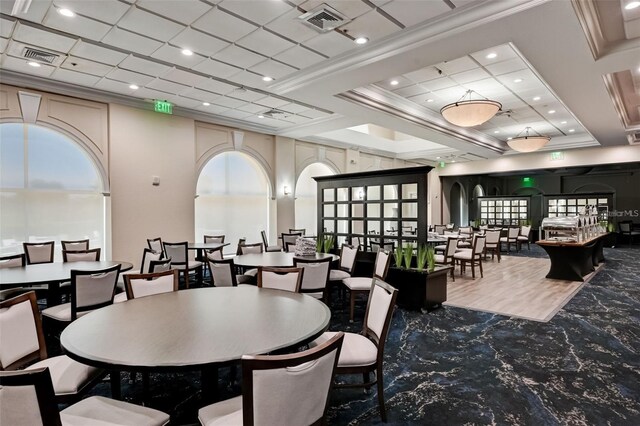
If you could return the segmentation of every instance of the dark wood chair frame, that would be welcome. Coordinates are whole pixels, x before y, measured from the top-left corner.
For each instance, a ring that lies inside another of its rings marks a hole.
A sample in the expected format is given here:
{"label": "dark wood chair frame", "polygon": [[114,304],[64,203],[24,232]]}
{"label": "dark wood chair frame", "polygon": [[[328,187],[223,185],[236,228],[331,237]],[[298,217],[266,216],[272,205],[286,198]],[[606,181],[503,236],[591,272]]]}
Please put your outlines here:
{"label": "dark wood chair frame", "polygon": [[530,226],[529,231],[526,235],[522,234],[522,227],[520,227],[520,231],[518,236],[516,240],[517,244],[516,245],[517,251],[520,251],[523,243],[523,241],[518,239],[520,238],[518,237],[523,237],[521,236],[527,237],[526,244],[527,242],[527,249],[530,250],[531,233],[532,229]]}
{"label": "dark wood chair frame", "polygon": [[297,268],[301,267],[300,264],[310,264],[325,263],[329,264],[326,275],[325,284],[322,288],[304,288],[300,287],[300,293],[312,293],[323,292],[322,300],[326,303],[328,303],[327,297],[329,277],[330,273],[330,265],[332,258],[328,257],[324,259],[310,259],[298,258],[294,257],[293,261],[294,263],[294,267]]}
{"label": "dark wood chair frame", "polygon": [[281,251],[281,249],[275,250],[268,250],[269,245],[268,243],[268,239],[266,233],[266,231],[262,230],[261,232],[261,236],[264,246],[264,250],[268,252],[269,251],[278,252],[276,251]]}
{"label": "dark wood chair frame", "polygon": [[[214,243],[218,242],[220,243],[224,243],[225,237],[225,235],[204,235],[203,238],[203,242],[206,243]],[[210,241],[214,239],[218,239],[221,241]]]}
{"label": "dark wood chair frame", "polygon": [[262,276],[263,272],[272,272],[279,275],[284,275],[290,273],[298,273],[297,284],[296,282],[295,293],[300,293],[301,284],[304,273],[304,268],[299,268],[293,267],[287,268],[265,267],[259,266],[257,276],[257,286],[262,289],[263,285],[263,278]]}
{"label": "dark wood chair frame", "polygon": [[156,273],[156,267],[162,266],[169,265],[171,264],[172,260],[171,258],[165,258],[163,259],[155,260],[151,260],[149,263],[149,269],[148,273]]}
{"label": "dark wood chair frame", "polygon": [[[341,270],[351,275],[355,269],[355,265],[360,247],[356,247],[345,243],[342,243],[340,250],[340,259],[338,262],[338,267],[333,269]],[[344,267],[342,266],[343,254],[343,250],[345,246],[351,249],[355,249],[356,253],[354,257],[353,263],[350,268]],[[345,295],[342,293],[344,289],[342,285],[342,279],[338,280],[330,280],[328,284],[327,295],[327,304],[330,305],[331,293],[334,287],[338,287],[338,292],[341,297]]]}
{"label": "dark wood chair frame", "polygon": [[20,258],[21,260],[21,265],[19,265],[23,267],[26,266],[26,255],[23,253],[19,253],[21,254],[17,254],[2,256],[0,256],[0,261],[4,261],[16,259]]}
{"label": "dark wood chair frame", "polygon": [[174,279],[173,286],[173,291],[178,291],[179,283],[179,271],[175,269],[172,269],[167,271],[159,272],[136,274],[124,274],[125,290],[127,295],[127,299],[130,300],[135,298],[132,285],[130,280],[136,280],[145,279],[150,281],[157,278],[170,275],[173,275]]}
{"label": "dark wood chair frame", "polygon": [[456,248],[459,240],[457,236],[448,236],[446,245],[445,249],[443,253],[444,259],[444,265],[452,265],[451,272],[451,277],[453,282],[455,282],[454,270],[455,268],[455,263],[453,255],[447,255],[449,248],[450,244],[455,244]]}
{"label": "dark wood chair frame", "polygon": [[[390,265],[391,261],[391,251],[386,250],[382,249],[378,249],[374,266],[374,272],[372,278],[374,281],[376,278],[385,281]],[[356,298],[360,295],[366,295],[370,294],[370,290],[349,290],[350,294],[350,322],[354,321],[355,306]],[[387,255],[387,259],[383,274],[382,276],[376,274],[376,268],[380,253],[384,253]]]}
{"label": "dark wood chair frame", "polygon": [[292,234],[298,234],[302,235],[306,234],[306,228],[298,229],[289,228],[289,233]]}
{"label": "dark wood chair frame", "polygon": [[[0,373],[0,387],[16,387],[33,386],[36,393],[38,408],[43,426],[62,426],[60,415],[58,409],[58,403],[55,395],[50,372],[48,367],[38,369]],[[32,406],[32,410],[36,408]]]}
{"label": "dark wood chair frame", "polygon": [[[494,258],[494,256],[497,256],[498,261],[500,264],[501,256],[501,249],[500,251],[501,244],[499,240],[500,237],[498,235],[498,242],[492,247],[490,247],[486,244],[495,244],[493,243],[487,243],[485,239],[484,258],[485,260],[489,251],[492,255],[492,261]],[[489,229],[485,232],[484,236],[486,237],[487,236],[487,232],[498,232],[498,231],[490,229]]]}
{"label": "dark wood chair frame", "polygon": [[[364,318],[363,329],[360,334],[370,339],[377,346],[377,353],[376,362],[370,365],[353,367],[342,367],[338,366],[336,370],[336,375],[347,374],[362,374],[363,379],[363,383],[334,384],[334,387],[339,388],[363,387],[367,389],[377,383],[378,402],[381,415],[383,422],[387,420],[383,390],[384,390],[383,379],[383,369],[384,349],[395,307],[398,291],[387,283],[378,279],[374,278],[370,292],[372,294],[376,285],[382,288],[388,293],[392,294],[389,309],[380,336],[377,336],[373,331],[368,329],[367,322],[371,303],[369,298]],[[370,372],[375,372],[375,379],[369,380]]]}
{"label": "dark wood chair frame", "polygon": [[68,262],[68,254],[90,254],[90,253],[94,254],[94,259],[92,260],[99,261],[101,254],[101,248],[93,248],[95,249],[79,250],[63,250],[62,253],[63,258],[63,262]]}
{"label": "dark wood chair frame", "polygon": [[[21,287],[15,287],[13,288],[7,288],[0,291],[0,301],[6,300],[28,292],[33,290]],[[26,266],[26,257],[24,253],[19,254],[10,255],[4,256],[0,256],[0,261],[9,261],[17,259],[21,260],[19,266],[24,267]]]}
{"label": "dark wood chair frame", "polygon": [[[147,255],[151,253],[152,253],[156,254],[157,253],[153,250],[149,248],[144,248],[143,250],[143,254],[142,261],[140,267],[140,273],[147,273],[152,271],[150,269],[146,271],[144,270],[143,269],[146,262]],[[160,255],[159,259],[161,260],[165,258],[164,253],[165,252],[161,252]],[[149,264],[149,268],[151,267]]]}
{"label": "dark wood chair frame", "polygon": [[[77,317],[78,312],[90,311],[104,307],[113,304],[113,300],[115,293],[117,280],[117,276],[120,272],[121,266],[122,265],[118,264],[111,267],[99,270],[93,270],[89,271],[85,270],[71,270],[71,322],[78,318]],[[78,276],[102,274],[107,274],[112,272],[117,271],[116,279],[114,280],[111,298],[110,301],[99,303],[97,304],[84,306],[80,308],[77,307],[76,290],[77,283],[76,281]]]}
{"label": "dark wood chair frame", "polygon": [[[242,377],[242,399],[243,425],[253,425],[255,421],[255,417],[253,409],[253,372],[257,370],[264,370],[279,369],[296,366],[316,360],[335,350],[336,352],[331,381],[337,372],[337,365],[341,350],[344,337],[344,333],[340,332],[324,344],[315,347],[306,351],[284,355],[263,355],[248,357],[246,356],[241,359]],[[326,425],[325,419],[329,403],[329,395],[327,395],[326,401],[322,417],[311,424],[313,426]]]}
{"label": "dark wood chair frame", "polygon": [[159,242],[161,249],[163,258],[166,255],[164,251],[164,244],[161,237],[156,237],[158,238],[147,239],[148,248],[152,251],[156,252],[155,251],[152,246],[152,242]]}
{"label": "dark wood chair frame", "polygon": [[460,264],[460,271],[461,275],[463,274],[467,263],[471,263],[472,273],[472,278],[475,279],[475,267],[477,262],[480,272],[482,278],[483,274],[482,260],[484,256],[484,249],[481,253],[476,253],[476,248],[477,244],[480,239],[485,239],[485,248],[486,246],[486,236],[477,235],[474,238],[471,250],[472,252],[471,260],[460,259],[456,259]]}
{"label": "dark wood chair frame", "polygon": [[292,244],[296,245],[295,244],[295,242],[285,242],[285,237],[297,237],[302,237],[304,233],[298,232],[291,232],[289,233],[283,233],[282,232],[281,237],[283,248],[284,251],[287,252],[289,251],[289,246]]}
{"label": "dark wood chair frame", "polygon": [[[61,246],[63,251],[68,250],[74,251],[81,250],[87,250],[89,249],[90,241],[89,239],[85,239],[81,240],[75,240],[61,241]],[[84,249],[79,249],[67,248],[67,245],[74,244],[80,244],[78,243],[82,243],[86,244]]]}
{"label": "dark wood chair frame", "polygon": [[507,241],[501,241],[499,245],[506,244],[507,248],[507,251],[509,254],[511,245],[515,245],[516,249],[516,252],[520,250],[517,238],[520,232],[518,226],[518,234],[514,237],[510,237],[509,234],[511,229],[516,228],[514,227],[507,227],[506,229],[507,233],[506,237]]}
{"label": "dark wood chair frame", "polygon": [[[35,243],[23,242],[23,247],[24,253],[26,257],[26,264],[28,265],[32,264],[45,263],[52,263],[54,259],[54,253],[55,241],[48,241],[46,242],[39,242]],[[50,256],[48,261],[40,262],[35,262],[31,261],[30,256],[29,247],[35,246],[39,246],[42,245],[50,245]]]}
{"label": "dark wood chair frame", "polygon": [[[237,275],[236,277],[237,268],[232,258],[219,260],[216,260],[208,258],[206,263],[223,264],[228,264],[230,269],[231,279],[233,287],[237,287]],[[211,275],[212,283],[215,286],[213,279],[213,275]],[[210,265],[209,267],[211,271],[212,270]]]}
{"label": "dark wood chair frame", "polygon": [[260,246],[261,248],[260,254],[264,252],[264,247],[263,243],[250,243],[252,244],[241,243],[243,244],[239,244],[240,255],[241,254],[243,254],[243,248],[250,247],[256,247]]}
{"label": "dark wood chair frame", "polygon": [[[173,246],[180,247],[180,246],[184,247],[184,256],[185,262],[180,262],[172,261],[172,264],[177,267],[176,269],[183,273],[186,288],[189,289],[189,274],[190,270],[188,266],[189,264],[188,246],[188,242],[179,242],[177,243],[163,242],[163,256],[167,256],[166,253],[166,246]],[[201,270],[204,266],[204,262],[203,261],[202,265],[194,269],[199,277]],[[180,268],[180,267],[184,266],[184,269]]]}

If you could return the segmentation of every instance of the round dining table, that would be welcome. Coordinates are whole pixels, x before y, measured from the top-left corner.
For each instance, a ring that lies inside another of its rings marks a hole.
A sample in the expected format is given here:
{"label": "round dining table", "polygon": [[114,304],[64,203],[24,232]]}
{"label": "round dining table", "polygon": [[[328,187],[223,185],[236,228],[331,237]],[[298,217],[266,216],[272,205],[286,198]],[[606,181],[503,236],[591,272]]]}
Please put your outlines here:
{"label": "round dining table", "polygon": [[310,256],[295,256],[295,254],[291,252],[265,252],[261,253],[253,253],[235,256],[233,259],[236,266],[247,268],[253,268],[261,266],[266,267],[294,267],[294,258],[323,260],[329,257],[333,260],[339,259],[339,256],[327,253],[316,253]]}
{"label": "round dining table", "polygon": [[[320,336],[329,327],[330,309],[321,302],[307,295],[250,286],[189,289],[133,299],[96,310],[72,322],[61,334],[60,341],[67,355],[82,363],[115,371],[154,372],[167,372],[183,370],[201,370],[203,374],[203,391],[209,400],[215,393],[218,367],[238,360],[244,355],[273,353],[301,346]],[[120,384],[112,382],[113,390],[118,398]],[[119,379],[119,373],[110,375]]]}

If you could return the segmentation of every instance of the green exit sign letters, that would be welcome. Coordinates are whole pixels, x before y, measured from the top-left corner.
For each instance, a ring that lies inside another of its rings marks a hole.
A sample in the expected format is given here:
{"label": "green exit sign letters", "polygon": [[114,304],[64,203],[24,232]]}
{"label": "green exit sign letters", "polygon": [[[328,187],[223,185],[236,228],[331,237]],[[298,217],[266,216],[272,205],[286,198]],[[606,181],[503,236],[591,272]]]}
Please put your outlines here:
{"label": "green exit sign letters", "polygon": [[172,114],[172,104],[169,102],[165,101],[155,100],[154,105],[154,111],[157,112],[167,114]]}

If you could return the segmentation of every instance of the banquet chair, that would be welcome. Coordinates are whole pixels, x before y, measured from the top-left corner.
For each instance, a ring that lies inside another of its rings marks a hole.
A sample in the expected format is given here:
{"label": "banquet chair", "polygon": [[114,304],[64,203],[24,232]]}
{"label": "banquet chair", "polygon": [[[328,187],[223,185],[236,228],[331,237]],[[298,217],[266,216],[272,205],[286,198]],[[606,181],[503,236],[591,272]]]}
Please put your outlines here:
{"label": "banquet chair", "polygon": [[63,250],[62,253],[63,258],[63,262],[69,262],[92,261],[100,261],[101,250],[99,247],[94,249],[78,250]]}
{"label": "banquet chair", "polygon": [[171,258],[167,258],[165,259],[155,260],[151,260],[149,263],[149,273],[153,273],[162,272],[170,270],[172,270],[172,266],[171,264],[172,260]]}
{"label": "banquet chair", "polygon": [[0,269],[15,267],[24,267],[26,264],[26,257],[24,253],[19,254],[9,255],[4,256],[0,256]]}
{"label": "banquet chair", "polygon": [[257,284],[259,288],[282,290],[296,293],[300,292],[301,285],[304,274],[304,269],[295,267],[287,268],[281,268],[263,267],[258,267],[257,280]]}
{"label": "banquet chair", "polygon": [[438,234],[443,236],[446,229],[446,225],[435,225],[434,227],[434,231]]}
{"label": "banquet chair", "polygon": [[[263,253],[264,247],[262,243],[257,243],[247,244],[243,242],[238,244],[239,255],[247,254],[258,253]],[[244,275],[250,276],[254,278],[257,276],[258,270],[257,268],[255,268],[244,271]]]}
{"label": "banquet chair", "polygon": [[128,301],[135,298],[176,291],[178,291],[179,277],[179,272],[175,269],[171,269],[166,271],[140,274],[129,274],[125,275],[125,287]]}
{"label": "banquet chair", "polygon": [[518,247],[517,238],[520,232],[520,228],[518,227],[509,227],[508,229],[508,233],[506,237],[501,237],[500,240],[501,245],[503,243],[507,245],[507,252],[510,252],[510,248],[512,244],[516,246],[516,250]]}
{"label": "banquet chair", "polygon": [[26,258],[26,265],[45,263],[52,263],[54,259],[54,247],[55,243],[53,240],[48,242],[36,243],[31,243],[23,242],[23,247]]}
{"label": "banquet chair", "polygon": [[359,247],[346,244],[343,243],[340,250],[340,257],[338,270],[333,268],[330,270],[329,281],[329,286],[327,292],[327,304],[330,304],[330,299],[332,288],[335,287],[341,288],[342,280],[351,277],[354,270],[357,254],[359,250]]}
{"label": "banquet chair", "polygon": [[300,292],[308,294],[313,297],[327,302],[327,287],[330,270],[331,258],[329,257],[322,259],[307,259],[294,257],[294,267],[298,268],[302,268],[304,272],[301,285]]}
{"label": "banquet chair", "polygon": [[517,241],[516,248],[517,246],[517,251],[520,251],[522,244],[526,242],[528,250],[530,250],[530,242],[531,226],[522,226],[521,225],[519,234],[517,237]]}
{"label": "banquet chair", "polygon": [[373,280],[378,279],[384,281],[386,278],[390,264],[391,256],[391,252],[389,251],[378,249],[374,266],[373,276],[371,278],[367,277],[351,277],[343,279],[343,284],[349,289],[350,295],[350,322],[353,322],[354,318],[355,304],[356,297],[360,294],[369,294]]}
{"label": "banquet chair", "polygon": [[246,284],[252,282],[254,277],[246,275],[236,275],[236,268],[233,259],[213,259],[209,256],[208,261],[209,267],[211,272],[212,282],[215,287],[235,287],[239,284]]}
{"label": "banquet chair", "polygon": [[[203,241],[205,244],[212,243],[224,244],[225,235],[203,235]],[[208,269],[208,264],[206,260],[206,257],[211,254],[215,250],[204,250],[204,254],[205,258],[196,258],[197,261],[203,262],[204,274],[206,277],[206,272]],[[210,270],[209,275],[210,277]]]}
{"label": "banquet chair", "polygon": [[[382,420],[386,422],[386,413],[384,397],[383,370],[384,349],[389,330],[397,296],[397,289],[378,279],[374,279],[372,283],[362,330],[359,334],[348,332],[344,333],[344,340],[338,362],[336,375],[351,374],[357,374],[364,378],[362,383],[333,384],[336,388],[349,387],[363,387],[368,390],[372,385],[377,384],[377,393],[379,408]],[[308,345],[311,347],[322,344],[336,336],[336,332],[325,332],[317,339]],[[375,372],[374,380],[369,380],[371,372]]]}
{"label": "banquet chair", "polygon": [[481,236],[479,235],[474,238],[471,249],[462,249],[457,251],[453,256],[454,260],[460,263],[460,273],[463,274],[467,263],[471,263],[472,274],[472,278],[475,279],[475,269],[476,263],[479,267],[481,277],[483,277],[482,259],[484,255],[486,236]]}
{"label": "banquet chair", "polygon": [[153,251],[165,255],[164,250],[164,246],[161,237],[151,239],[147,239],[148,248]]}
{"label": "banquet chair", "polygon": [[64,403],[77,398],[83,391],[88,389],[104,375],[104,371],[77,362],[65,355],[48,358],[42,324],[34,291],[19,296],[0,302],[0,335],[2,335],[2,344],[0,348],[0,370],[13,370],[25,368],[31,370],[46,367],[50,369],[57,403]]}
{"label": "banquet chair", "polygon": [[20,426],[35,425],[54,426],[104,425],[137,426],[162,426],[169,423],[169,415],[161,411],[99,396],[92,396],[67,407],[59,412],[54,390],[55,372],[47,367],[20,371],[0,372],[0,408],[2,424]]}
{"label": "banquet chair", "polygon": [[262,239],[265,249],[266,252],[277,252],[282,251],[281,247],[277,245],[273,246],[272,244],[271,247],[268,243],[267,235],[265,230],[261,231],[261,235]]}
{"label": "banquet chair", "polygon": [[143,255],[139,271],[126,271],[121,273],[118,279],[117,288],[118,293],[114,295],[114,303],[120,303],[126,301],[127,297],[125,287],[124,276],[130,274],[140,274],[152,272],[159,272],[151,269],[151,263],[156,261],[161,262],[169,262],[170,265],[171,258],[161,261],[163,255],[162,251],[158,252],[148,248],[143,248]]}
{"label": "banquet chair", "polygon": [[393,242],[385,242],[381,245],[379,241],[372,241],[371,244],[371,251],[373,252],[377,252],[382,249],[382,250],[386,250],[392,252],[395,250],[395,243]]}
{"label": "banquet chair", "polygon": [[460,240],[458,242],[458,248],[470,248],[472,244],[473,243],[468,240],[471,240],[473,236],[473,228],[471,227],[463,227],[459,228],[459,236]]}
{"label": "banquet chair", "polygon": [[202,273],[203,262],[197,261],[190,261],[188,255],[188,242],[181,242],[175,243],[163,242],[164,252],[164,256],[172,258],[172,267],[182,272],[184,278],[185,286],[188,290],[189,286],[189,274],[192,270],[197,273]]}
{"label": "banquet chair", "polygon": [[303,235],[302,233],[283,233],[281,234],[282,238],[283,246],[285,252],[294,252],[297,239]]}
{"label": "banquet chair", "polygon": [[491,252],[492,256],[492,261],[496,255],[499,263],[501,259],[500,240],[500,235],[501,231],[499,230],[487,230],[485,234],[486,239],[485,242],[485,259],[488,252]]}
{"label": "banquet chair", "polygon": [[206,255],[207,259],[214,260],[222,260],[224,259],[223,250],[223,246],[219,248],[214,250],[211,250],[207,251]]}
{"label": "banquet chair", "polygon": [[454,270],[455,264],[453,257],[457,249],[458,238],[453,236],[448,236],[447,241],[443,254],[435,254],[435,263],[439,264],[448,265],[452,265],[451,274],[452,280],[455,282]]}
{"label": "banquet chair", "polygon": [[65,241],[61,241],[62,250],[64,251],[68,251],[87,250],[89,249],[90,240],[89,239],[85,239],[83,240]]}
{"label": "banquet chair", "polygon": [[340,356],[344,337],[344,333],[338,333],[325,342],[305,351],[284,355],[244,355],[241,360],[242,374],[242,395],[203,407],[198,411],[198,419],[203,426],[224,425],[321,425],[326,424],[325,418],[329,402],[329,394],[335,373],[337,361]]}
{"label": "banquet chair", "polygon": [[640,231],[633,230],[633,221],[620,221],[618,223],[619,233],[623,236],[628,237],[629,245],[633,245],[633,238],[640,235]]}
{"label": "banquet chair", "polygon": [[305,228],[297,229],[289,228],[289,232],[290,234],[294,234],[305,235],[306,234],[306,230]]}

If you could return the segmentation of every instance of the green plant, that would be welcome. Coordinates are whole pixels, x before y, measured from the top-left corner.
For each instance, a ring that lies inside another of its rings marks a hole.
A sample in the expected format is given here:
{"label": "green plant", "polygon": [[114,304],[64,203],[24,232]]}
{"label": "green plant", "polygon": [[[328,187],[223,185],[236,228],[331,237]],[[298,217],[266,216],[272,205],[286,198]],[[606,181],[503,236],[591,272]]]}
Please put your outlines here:
{"label": "green plant", "polygon": [[435,269],[435,263],[436,265],[435,256],[435,248],[431,246],[427,247],[427,257],[428,271],[432,273]]}
{"label": "green plant", "polygon": [[316,252],[320,253],[323,252],[324,244],[324,238],[326,238],[322,235],[319,235],[316,241]]}
{"label": "green plant", "polygon": [[394,255],[395,259],[395,263],[396,267],[401,268],[402,268],[403,260],[403,250],[402,246],[399,245],[395,247],[395,251]]}
{"label": "green plant", "polygon": [[329,235],[331,236],[325,237],[324,242],[324,252],[327,253],[333,248],[335,239],[333,235]]}
{"label": "green plant", "polygon": [[418,270],[423,270],[427,262],[427,248],[426,244],[420,244],[417,249],[416,265]]}
{"label": "green plant", "polygon": [[615,230],[615,225],[611,222],[609,222],[607,226],[608,233],[609,232],[614,232]]}
{"label": "green plant", "polygon": [[411,264],[413,256],[413,248],[411,245],[407,244],[406,246],[405,244],[403,251],[403,255],[405,263],[405,267],[408,269],[411,268]]}
{"label": "green plant", "polygon": [[474,228],[479,228],[481,224],[481,220],[479,219],[475,219],[474,222]]}

